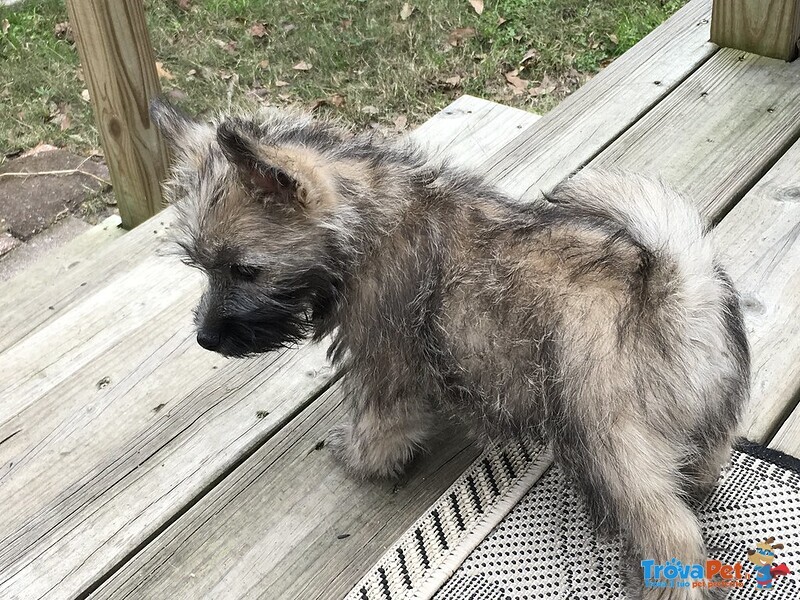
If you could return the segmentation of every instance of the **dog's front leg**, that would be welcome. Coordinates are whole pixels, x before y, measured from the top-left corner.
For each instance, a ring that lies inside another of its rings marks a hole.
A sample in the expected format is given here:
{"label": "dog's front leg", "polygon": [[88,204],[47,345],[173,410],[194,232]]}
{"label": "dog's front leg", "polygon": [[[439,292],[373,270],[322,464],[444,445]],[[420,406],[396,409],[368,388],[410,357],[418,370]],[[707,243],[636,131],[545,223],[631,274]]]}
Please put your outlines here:
{"label": "dog's front leg", "polygon": [[351,372],[346,375],[343,384],[350,406],[349,418],[330,432],[327,443],[336,458],[341,461],[350,472],[360,478],[382,478],[398,476],[416,452],[422,448],[430,432],[433,418],[429,403],[422,392],[418,395],[395,385],[380,386],[372,384]]}

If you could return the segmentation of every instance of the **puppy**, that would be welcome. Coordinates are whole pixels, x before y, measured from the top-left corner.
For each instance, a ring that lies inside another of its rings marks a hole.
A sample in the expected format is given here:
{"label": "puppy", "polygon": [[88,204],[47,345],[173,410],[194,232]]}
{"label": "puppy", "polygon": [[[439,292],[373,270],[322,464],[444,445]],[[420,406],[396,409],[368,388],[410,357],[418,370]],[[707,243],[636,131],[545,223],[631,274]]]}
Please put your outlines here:
{"label": "puppy", "polygon": [[[202,124],[157,101],[151,115],[173,148],[176,163],[166,191],[176,206],[185,260],[205,270],[209,283],[195,314],[200,346],[230,356],[246,356],[332,335],[331,359],[346,370],[343,383],[350,405],[350,418],[332,433],[329,445],[348,470],[360,477],[395,477],[431,434],[436,412],[454,415],[486,439],[521,434],[538,436],[552,444],[557,463],[581,490],[597,523],[622,535],[634,560],[702,562],[706,555],[700,527],[687,501],[711,489],[725,460],[749,389],[749,352],[736,291],[718,260],[697,212],[684,199],[660,184],[634,175],[584,170],[559,185],[541,201],[523,205],[480,177],[429,159],[423,150],[405,141],[387,141],[349,133],[306,117],[275,112],[254,118],[230,117]],[[704,589],[643,589],[645,598],[705,598]]]}

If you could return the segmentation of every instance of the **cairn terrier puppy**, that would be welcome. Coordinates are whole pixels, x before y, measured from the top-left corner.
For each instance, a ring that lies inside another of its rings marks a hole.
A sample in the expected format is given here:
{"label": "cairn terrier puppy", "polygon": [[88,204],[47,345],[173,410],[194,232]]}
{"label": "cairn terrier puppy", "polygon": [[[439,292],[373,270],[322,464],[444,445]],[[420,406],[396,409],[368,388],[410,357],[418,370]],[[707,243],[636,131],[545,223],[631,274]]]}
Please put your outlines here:
{"label": "cairn terrier puppy", "polygon": [[[597,522],[622,535],[632,558],[701,563],[706,555],[701,529],[688,501],[709,491],[729,454],[732,436],[749,391],[749,351],[736,292],[718,260],[697,212],[684,199],[657,183],[636,176],[585,170],[560,184],[541,201],[523,205],[480,177],[429,159],[423,150],[405,141],[387,141],[349,133],[307,117],[275,113],[252,118],[230,117],[203,124],[156,100],[151,115],[173,148],[175,164],[167,195],[175,204],[185,258],[208,274],[208,285],[196,310],[197,340],[202,347],[230,356],[251,355],[294,344],[304,338],[332,336],[331,359],[346,369],[343,382],[351,410],[348,420],[333,432],[327,443],[346,468],[359,477],[395,477],[431,434],[435,413],[453,414],[486,438],[534,433],[553,445],[556,462],[580,489]],[[702,598],[708,591],[689,589],[639,591],[649,598]]]}

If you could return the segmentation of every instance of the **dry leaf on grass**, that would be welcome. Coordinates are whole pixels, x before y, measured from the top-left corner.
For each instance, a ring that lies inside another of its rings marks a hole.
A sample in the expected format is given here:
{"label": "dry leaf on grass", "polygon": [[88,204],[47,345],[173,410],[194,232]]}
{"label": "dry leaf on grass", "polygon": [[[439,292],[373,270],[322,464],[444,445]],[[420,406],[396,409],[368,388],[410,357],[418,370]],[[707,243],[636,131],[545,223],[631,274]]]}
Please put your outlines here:
{"label": "dry leaf on grass", "polygon": [[514,70],[504,74],[504,76],[509,85],[513,88],[513,92],[516,94],[522,94],[526,89],[529,83],[529,81],[521,79],[518,75],[518,71]]}
{"label": "dry leaf on grass", "polygon": [[352,24],[352,19],[343,19],[340,24],[340,29],[343,30],[349,29]]}
{"label": "dry leaf on grass", "polygon": [[333,94],[329,99],[330,104],[337,108],[343,106],[345,103],[345,97],[340,94]]}
{"label": "dry leaf on grass", "polygon": [[317,99],[307,104],[306,107],[308,111],[313,112],[320,107],[329,104],[329,101],[326,97],[321,99]]}
{"label": "dry leaf on grass", "polygon": [[161,62],[156,62],[155,65],[157,74],[160,79],[173,80],[174,76],[165,68]]}
{"label": "dry leaf on grass", "polygon": [[407,20],[412,14],[416,8],[409,3],[404,3],[402,7],[400,12],[400,16],[401,20]]}
{"label": "dry leaf on grass", "polygon": [[608,38],[613,44],[618,45],[619,43],[618,37],[614,34],[608,34],[607,36]]}
{"label": "dry leaf on grass", "polygon": [[68,104],[64,103],[54,104],[54,103],[50,105],[50,117],[48,121],[53,124],[58,126],[62,132],[67,130],[71,125],[71,119],[69,114],[70,108]]}
{"label": "dry leaf on grass", "polygon": [[451,31],[448,37],[448,43],[452,46],[456,47],[461,45],[465,40],[475,36],[477,31],[471,27],[466,28],[458,28]]}
{"label": "dry leaf on grass", "polygon": [[82,99],[86,102],[90,102],[91,98],[88,89],[83,89],[80,95]]}
{"label": "dry leaf on grass", "polygon": [[279,79],[275,81],[275,86],[278,87],[285,87],[290,85],[290,83],[282,80],[280,80]]}
{"label": "dry leaf on grass", "polygon": [[49,122],[59,127],[60,131],[65,131],[69,128],[71,124],[71,120],[68,114],[63,113],[61,114],[57,114],[50,118]]}
{"label": "dry leaf on grass", "polygon": [[264,38],[267,34],[267,30],[265,25],[261,23],[255,23],[249,28],[248,32],[251,37],[258,38]]}
{"label": "dry leaf on grass", "polygon": [[283,30],[287,33],[292,31],[296,29],[296,25],[292,23],[287,22],[283,22],[281,26]]}
{"label": "dry leaf on grass", "polygon": [[528,94],[533,97],[538,97],[542,96],[547,95],[555,91],[557,84],[549,78],[546,73],[541,80],[540,84],[528,90]]}
{"label": "dry leaf on grass", "polygon": [[395,131],[399,132],[404,130],[407,128],[408,120],[405,115],[399,115],[394,121],[394,125]]}
{"label": "dry leaf on grass", "polygon": [[529,49],[525,54],[520,61],[520,64],[524,64],[531,60],[538,60],[540,55],[538,51],[534,49]]}
{"label": "dry leaf on grass", "polygon": [[307,71],[312,69],[313,65],[304,61],[300,61],[300,62],[294,65],[293,68],[294,70],[303,71]]}
{"label": "dry leaf on grass", "polygon": [[231,41],[225,42],[221,40],[215,40],[216,43],[222,50],[231,55],[237,54],[238,50],[238,45],[235,41]]}
{"label": "dry leaf on grass", "polygon": [[477,14],[480,15],[483,13],[484,9],[484,4],[483,0],[469,0],[470,3]]}
{"label": "dry leaf on grass", "polygon": [[361,112],[370,115],[374,115],[380,113],[379,109],[374,106],[369,105],[361,108]]}
{"label": "dry leaf on grass", "polygon": [[4,17],[0,23],[0,32],[1,30],[4,36],[8,31],[10,28],[10,23],[7,18],[6,20]]}
{"label": "dry leaf on grass", "polygon": [[190,0],[176,0],[176,5],[177,3],[178,8],[184,11],[188,11],[190,8]]}
{"label": "dry leaf on grass", "polygon": [[498,26],[500,26],[507,22],[507,19],[503,18],[502,16],[498,16],[496,24]]}
{"label": "dry leaf on grass", "polygon": [[46,152],[57,150],[58,148],[52,145],[42,142],[41,142],[34,147],[24,152],[19,156],[22,158],[33,156]]}
{"label": "dry leaf on grass", "polygon": [[455,76],[445,79],[444,82],[446,85],[452,88],[455,88],[459,86],[462,80],[462,77],[455,75]]}
{"label": "dry leaf on grass", "polygon": [[261,69],[266,69],[268,68],[270,64],[268,60],[267,59],[263,59],[265,60],[261,60],[258,64],[258,67]]}

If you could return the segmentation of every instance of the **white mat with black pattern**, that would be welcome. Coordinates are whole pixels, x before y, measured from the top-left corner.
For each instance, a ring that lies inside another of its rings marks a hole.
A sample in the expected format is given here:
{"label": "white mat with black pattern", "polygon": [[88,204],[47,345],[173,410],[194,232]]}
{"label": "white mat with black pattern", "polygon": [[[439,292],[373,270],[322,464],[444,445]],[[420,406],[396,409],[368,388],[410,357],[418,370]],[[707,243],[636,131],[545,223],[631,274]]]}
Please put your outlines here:
{"label": "white mat with black pattern", "polygon": [[[620,544],[597,536],[591,526],[582,501],[552,462],[548,449],[527,440],[487,450],[383,557],[352,590],[346,600],[496,600],[575,598],[597,600],[626,598],[619,575]],[[700,506],[700,516],[711,557],[728,564],[741,563],[744,574],[738,588],[729,589],[729,600],[800,600],[800,460],[745,442],[737,448],[714,493]],[[756,567],[747,560],[747,551],[772,536],[781,544],[774,565],[785,565],[792,573],[774,576],[771,590],[758,587]]]}

